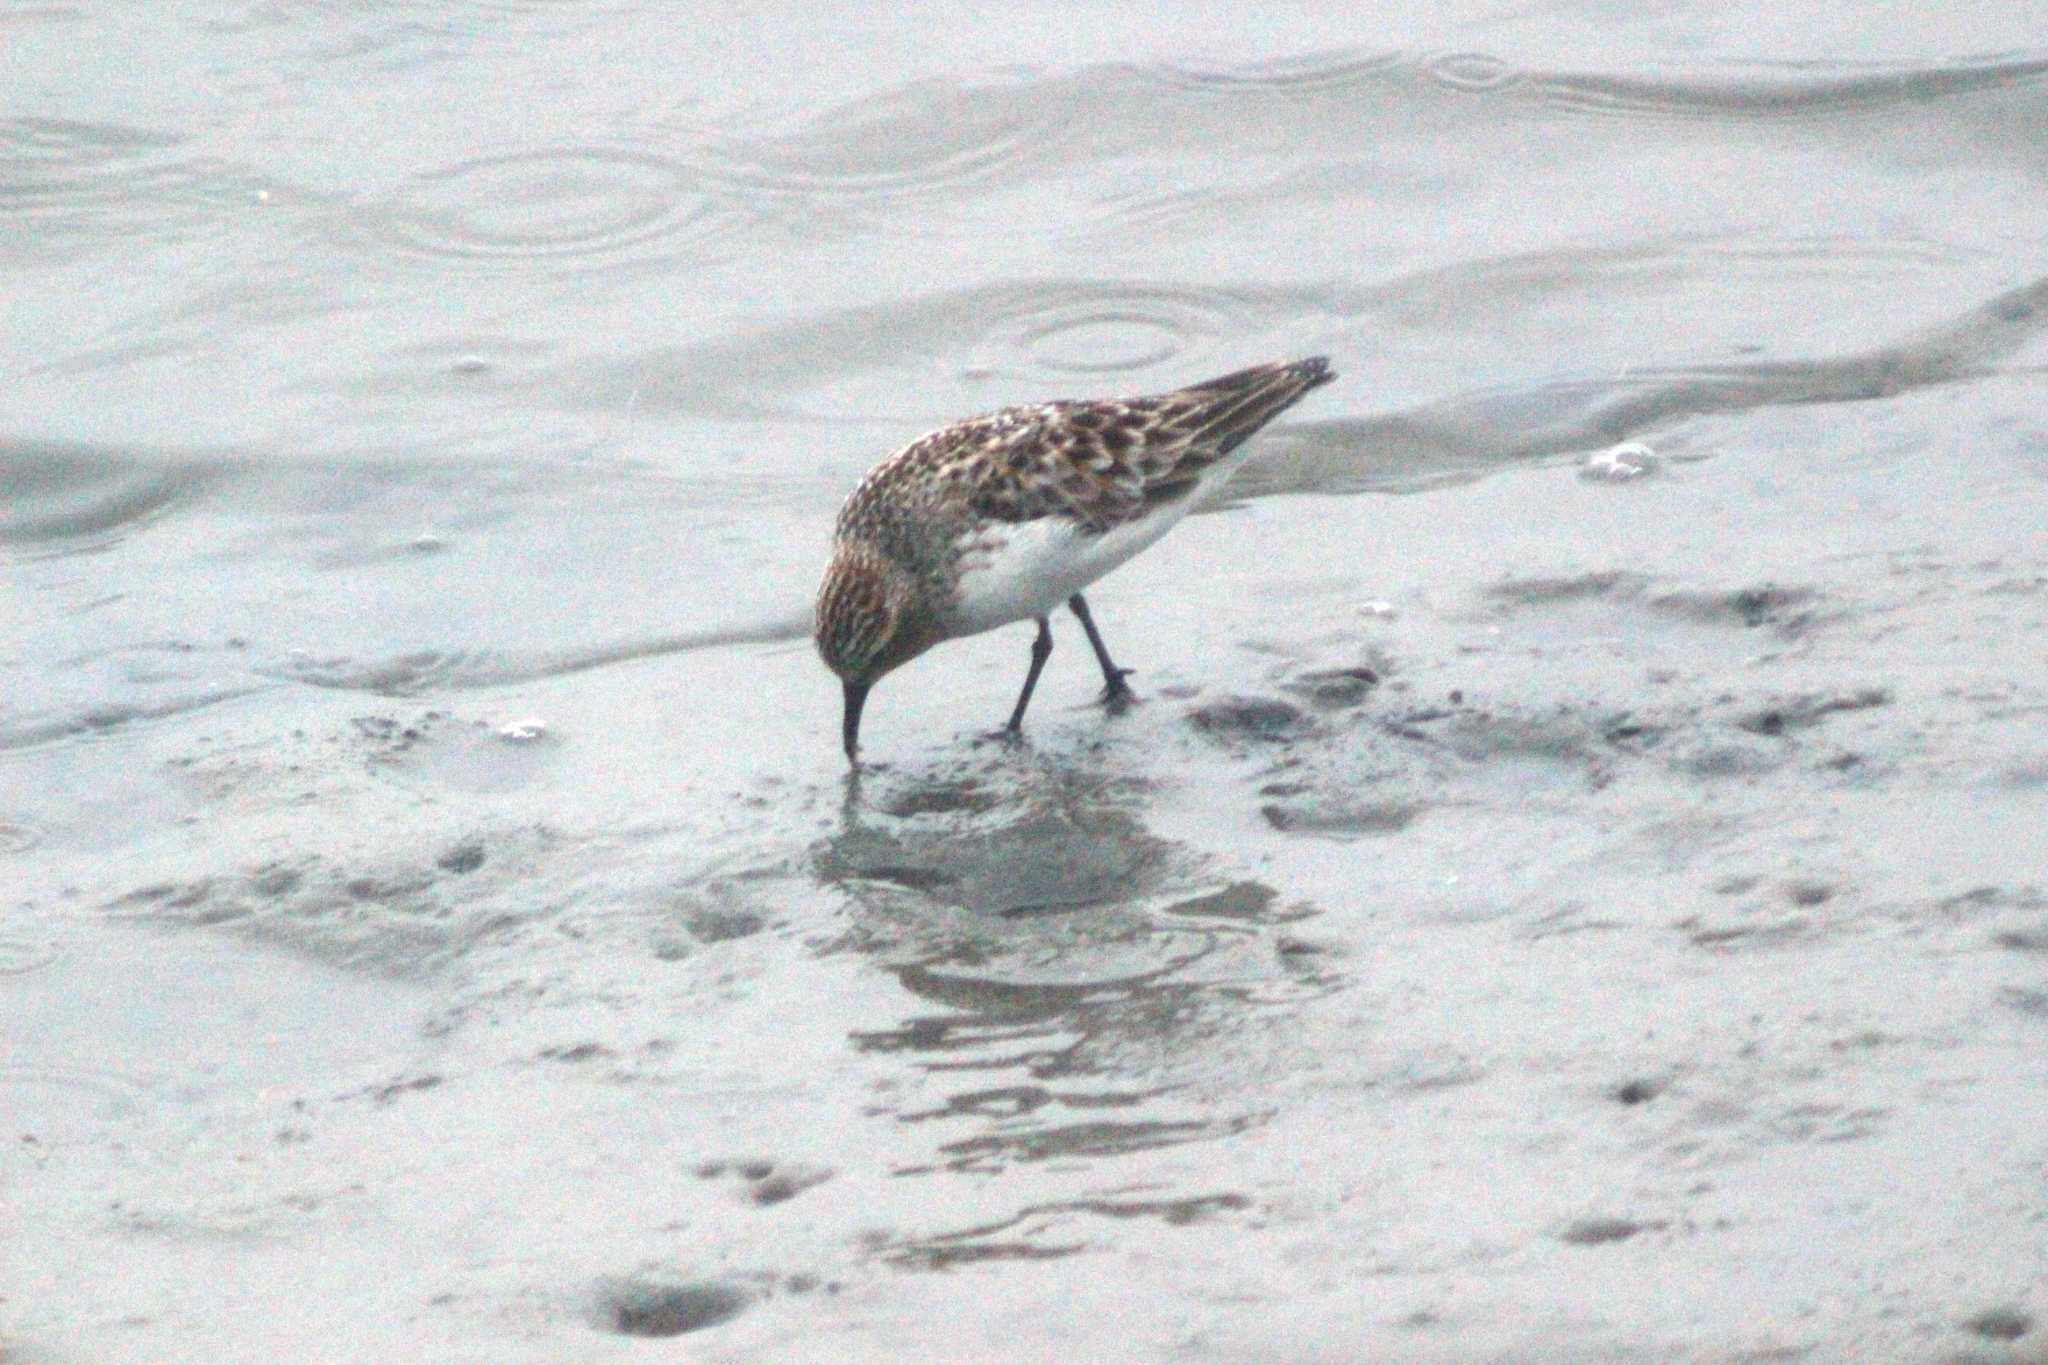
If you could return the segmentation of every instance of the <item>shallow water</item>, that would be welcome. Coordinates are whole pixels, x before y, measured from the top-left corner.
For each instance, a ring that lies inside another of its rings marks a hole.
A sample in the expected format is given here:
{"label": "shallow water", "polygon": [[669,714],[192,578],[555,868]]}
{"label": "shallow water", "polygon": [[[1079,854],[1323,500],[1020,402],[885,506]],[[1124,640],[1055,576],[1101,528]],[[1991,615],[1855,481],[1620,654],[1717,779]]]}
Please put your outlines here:
{"label": "shallow water", "polygon": [[[968,15],[534,0],[0,8],[0,908],[0,1190],[0,1355],[10,1359],[620,1359],[672,1334],[705,1359],[2040,1359],[2048,1125],[2047,423],[2048,10],[2035,3],[1907,13],[1825,5],[1278,7],[1011,7]],[[833,511],[869,463],[937,422],[1011,402],[1167,388],[1252,362],[1324,351],[1341,375],[1271,430],[1228,496],[1091,594],[1145,704],[1106,718],[1080,637],[1063,626],[1024,750],[976,743],[1008,710],[1029,632],[950,644],[878,688],[863,735],[879,767],[850,791],[836,743],[837,690],[803,637]]]}

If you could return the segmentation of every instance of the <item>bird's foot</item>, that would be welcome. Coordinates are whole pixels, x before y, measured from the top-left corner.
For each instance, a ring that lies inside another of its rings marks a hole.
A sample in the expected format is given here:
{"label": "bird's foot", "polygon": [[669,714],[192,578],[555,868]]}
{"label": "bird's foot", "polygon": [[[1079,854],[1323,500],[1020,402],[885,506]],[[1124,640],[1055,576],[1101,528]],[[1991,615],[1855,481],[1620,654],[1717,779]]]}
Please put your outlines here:
{"label": "bird's foot", "polygon": [[977,736],[975,741],[976,745],[999,744],[1009,748],[1021,747],[1024,743],[1024,735],[1019,724],[1007,724],[996,729]]}
{"label": "bird's foot", "polygon": [[1137,694],[1123,680],[1135,670],[1119,667],[1114,672],[1099,701],[1111,714],[1121,714],[1138,700]]}

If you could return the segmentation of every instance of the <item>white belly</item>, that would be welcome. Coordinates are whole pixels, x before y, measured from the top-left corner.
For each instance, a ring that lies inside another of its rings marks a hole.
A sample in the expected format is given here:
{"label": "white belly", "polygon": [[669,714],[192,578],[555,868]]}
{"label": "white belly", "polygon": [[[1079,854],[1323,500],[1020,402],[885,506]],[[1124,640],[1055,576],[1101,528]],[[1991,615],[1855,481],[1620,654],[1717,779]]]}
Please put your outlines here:
{"label": "white belly", "polygon": [[994,523],[964,537],[958,601],[951,627],[953,635],[973,634],[1017,621],[1046,616],[1075,594],[1163,536],[1183,515],[1188,504],[1185,500],[1099,534],[1090,534],[1063,518],[1045,518],[1028,523]]}

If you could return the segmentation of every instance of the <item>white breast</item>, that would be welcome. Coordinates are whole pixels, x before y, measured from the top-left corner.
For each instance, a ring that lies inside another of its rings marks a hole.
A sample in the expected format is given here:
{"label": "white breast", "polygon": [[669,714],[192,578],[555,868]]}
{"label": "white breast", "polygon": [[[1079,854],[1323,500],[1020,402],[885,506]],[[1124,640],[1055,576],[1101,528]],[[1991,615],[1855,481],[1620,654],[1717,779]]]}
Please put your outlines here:
{"label": "white breast", "polygon": [[1185,513],[1192,499],[1184,499],[1099,534],[1091,534],[1069,519],[1052,517],[1021,523],[989,523],[962,535],[958,601],[951,627],[953,635],[973,634],[1014,622],[1048,615],[1068,599],[1163,536]]}

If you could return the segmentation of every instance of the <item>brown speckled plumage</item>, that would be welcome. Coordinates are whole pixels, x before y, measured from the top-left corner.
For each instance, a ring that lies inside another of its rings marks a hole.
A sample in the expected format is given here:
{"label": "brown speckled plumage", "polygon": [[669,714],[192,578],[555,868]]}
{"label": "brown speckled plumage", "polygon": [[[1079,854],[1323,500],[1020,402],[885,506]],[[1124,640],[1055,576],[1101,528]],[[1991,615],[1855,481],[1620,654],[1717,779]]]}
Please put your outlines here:
{"label": "brown speckled plumage", "polygon": [[[1008,536],[1027,523],[1051,522],[1076,534],[1080,546],[1158,516],[1161,530],[1184,510],[1180,505],[1252,434],[1309,390],[1334,378],[1324,358],[1250,368],[1172,392],[1118,400],[1080,400],[1010,408],[957,423],[922,437],[876,466],[852,492],[836,523],[833,561],[819,595],[815,636],[822,657],[848,685],[847,745],[851,756],[860,694],[878,677],[946,638],[988,627],[962,618],[962,575],[985,567]],[[1077,606],[1114,691],[1122,685],[1081,606]],[[1011,726],[1021,720],[1028,684]]]}

